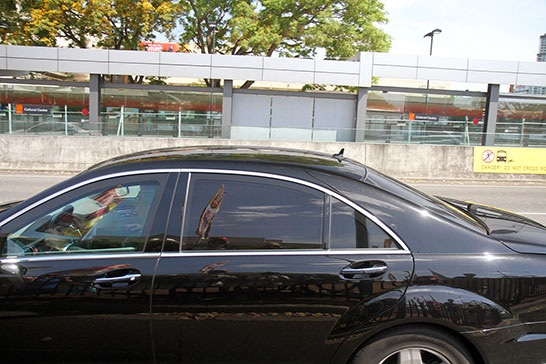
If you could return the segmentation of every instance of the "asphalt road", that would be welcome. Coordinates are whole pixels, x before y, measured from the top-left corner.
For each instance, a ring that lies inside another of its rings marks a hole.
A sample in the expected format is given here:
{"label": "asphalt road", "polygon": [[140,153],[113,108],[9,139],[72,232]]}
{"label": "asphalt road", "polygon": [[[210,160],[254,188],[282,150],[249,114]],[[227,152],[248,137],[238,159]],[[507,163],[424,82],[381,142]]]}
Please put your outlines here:
{"label": "asphalt road", "polygon": [[[546,184],[506,183],[430,183],[408,182],[413,186],[429,194],[482,203],[487,205],[494,206],[519,213],[546,225]],[[44,189],[70,177],[69,175],[28,174],[0,173],[0,203],[24,199]]]}

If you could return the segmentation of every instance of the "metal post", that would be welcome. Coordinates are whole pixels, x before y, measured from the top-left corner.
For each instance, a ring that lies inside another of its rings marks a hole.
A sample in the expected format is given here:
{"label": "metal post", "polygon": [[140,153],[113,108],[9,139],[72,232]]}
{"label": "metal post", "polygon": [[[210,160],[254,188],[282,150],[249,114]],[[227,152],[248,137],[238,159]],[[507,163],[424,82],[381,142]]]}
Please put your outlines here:
{"label": "metal post", "polygon": [[233,89],[233,80],[224,80],[223,91],[222,107],[222,111],[221,134],[222,138],[228,139],[231,138],[232,115]]}
{"label": "metal post", "polygon": [[524,133],[525,123],[525,118],[522,118],[521,137],[520,135],[520,146],[523,146]]}
{"label": "metal post", "polygon": [[90,132],[95,135],[101,134],[101,117],[100,113],[101,109],[101,80],[102,76],[98,74],[90,74],[89,85],[89,122]]}
{"label": "metal post", "polygon": [[466,116],[465,119],[465,127],[464,142],[466,145],[470,145],[469,127],[468,126],[468,116]]}
{"label": "metal post", "polygon": [[408,127],[408,144],[411,144],[411,140],[412,126],[412,122],[413,121],[409,120]]}
{"label": "metal post", "polygon": [[121,106],[120,111],[120,117],[118,125],[117,136],[124,136],[124,106]]}
{"label": "metal post", "polygon": [[67,105],[65,105],[64,108],[64,118],[65,124],[64,122],[65,126],[64,124],[65,131],[65,135],[68,135],[68,124],[67,109]]}
{"label": "metal post", "polygon": [[482,138],[482,146],[490,146],[494,145],[495,135],[497,123],[497,119],[499,98],[500,84],[488,84],[488,91],[486,101],[484,131]]}
{"label": "metal post", "polygon": [[181,138],[182,132],[182,113],[181,108],[179,108],[178,117],[178,138]]}
{"label": "metal post", "polygon": [[359,87],[357,95],[356,113],[355,130],[355,142],[364,142],[365,140],[366,116],[367,112],[368,88]]}
{"label": "metal post", "polygon": [[8,104],[8,133],[11,135],[13,133],[12,120],[12,109],[11,104]]}

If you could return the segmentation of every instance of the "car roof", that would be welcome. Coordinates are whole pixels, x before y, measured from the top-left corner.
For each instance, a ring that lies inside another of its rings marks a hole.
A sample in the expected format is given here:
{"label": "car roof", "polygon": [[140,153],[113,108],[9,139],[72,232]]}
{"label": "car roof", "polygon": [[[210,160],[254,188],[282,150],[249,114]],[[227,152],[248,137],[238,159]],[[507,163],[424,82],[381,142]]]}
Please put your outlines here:
{"label": "car roof", "polygon": [[91,173],[113,168],[120,169],[159,168],[189,168],[206,165],[210,167],[213,163],[216,168],[232,169],[246,165],[251,165],[253,169],[260,165],[267,169],[268,166],[295,167],[321,170],[358,180],[364,180],[367,173],[366,166],[354,160],[344,157],[342,153],[335,155],[324,153],[285,148],[244,146],[189,146],[149,150],[120,156],[98,163],[81,173]]}

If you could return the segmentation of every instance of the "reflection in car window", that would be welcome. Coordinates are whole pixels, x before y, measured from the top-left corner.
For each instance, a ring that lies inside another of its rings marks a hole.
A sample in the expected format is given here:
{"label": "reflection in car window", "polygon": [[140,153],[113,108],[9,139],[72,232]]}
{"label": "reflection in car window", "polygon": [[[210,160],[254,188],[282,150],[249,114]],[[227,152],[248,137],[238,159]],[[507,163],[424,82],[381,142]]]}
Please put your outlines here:
{"label": "reflection in car window", "polygon": [[359,212],[346,204],[332,197],[331,202],[331,217],[330,248],[334,249],[377,248],[382,249],[398,249],[398,246],[388,234],[376,224]]}
{"label": "reflection in car window", "polygon": [[294,183],[258,177],[202,174],[193,176],[191,184],[183,236],[183,250],[250,250],[273,249],[319,249],[323,247],[323,238],[324,195],[316,190]]}
{"label": "reflection in car window", "polygon": [[143,250],[145,241],[145,231],[151,206],[159,187],[159,183],[153,182],[125,185],[118,185],[98,191],[64,205],[33,221],[7,236],[6,243],[3,249],[3,255],[36,255],[56,253],[85,253],[118,252],[123,251],[130,252]]}

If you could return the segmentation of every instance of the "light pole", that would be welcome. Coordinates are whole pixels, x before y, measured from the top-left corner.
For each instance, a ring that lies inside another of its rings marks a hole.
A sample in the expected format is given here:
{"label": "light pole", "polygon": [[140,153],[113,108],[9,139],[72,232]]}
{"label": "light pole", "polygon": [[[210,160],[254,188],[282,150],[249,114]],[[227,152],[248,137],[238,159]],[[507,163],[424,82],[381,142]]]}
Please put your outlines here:
{"label": "light pole", "polygon": [[[424,38],[429,37],[430,37],[430,50],[429,55],[432,56],[433,42],[434,35],[442,32],[441,29],[437,28],[424,35]],[[427,90],[429,87],[429,80],[427,80]]]}
{"label": "light pole", "polygon": [[[433,40],[435,34],[438,34],[442,32],[442,30],[438,28],[435,28],[435,29],[428,33],[424,35],[424,38],[429,37],[430,37],[430,48],[429,55],[432,56]],[[428,103],[428,93],[426,94],[425,107],[425,113]],[[427,91],[429,88],[429,80],[427,80]]]}
{"label": "light pole", "polygon": [[441,29],[436,28],[430,32],[424,35],[424,38],[429,37],[430,37],[430,50],[429,55],[432,55],[433,42],[433,38],[435,34],[438,34],[442,32]]}

